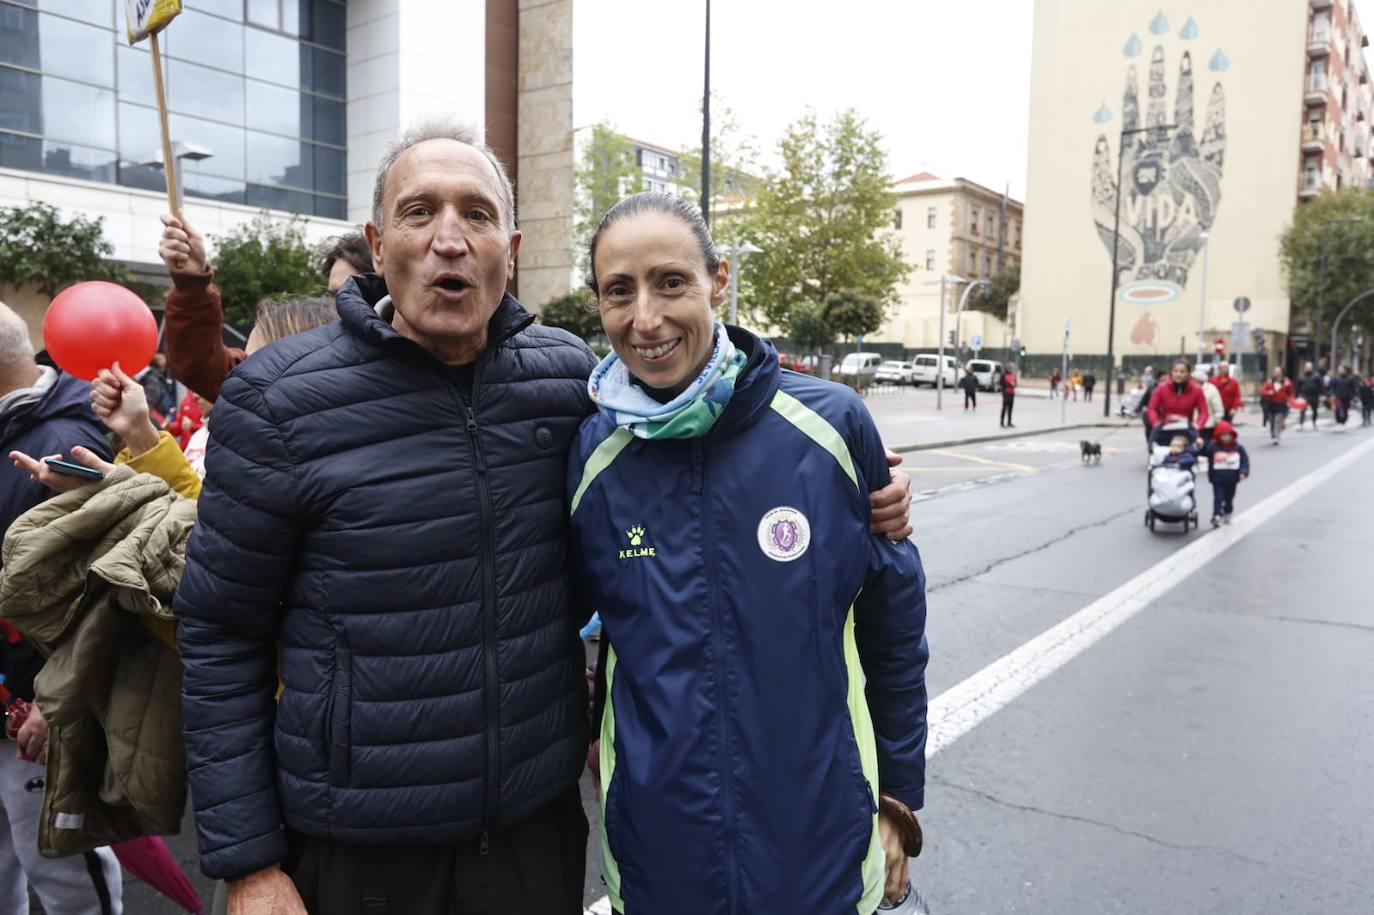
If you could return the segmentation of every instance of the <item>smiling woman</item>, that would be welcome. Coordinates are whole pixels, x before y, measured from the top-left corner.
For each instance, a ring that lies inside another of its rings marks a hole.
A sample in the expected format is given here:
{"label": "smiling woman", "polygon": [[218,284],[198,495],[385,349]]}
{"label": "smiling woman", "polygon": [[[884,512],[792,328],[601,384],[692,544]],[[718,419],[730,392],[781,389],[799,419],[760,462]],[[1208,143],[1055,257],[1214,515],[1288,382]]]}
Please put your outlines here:
{"label": "smiling woman", "polygon": [[626,197],[606,214],[591,241],[591,285],[613,351],[594,371],[587,388],[600,413],[583,423],[569,463],[568,489],[580,576],[603,623],[604,710],[600,743],[604,877],[613,909],[683,915],[765,898],[773,911],[874,911],[883,896],[899,900],[907,887],[907,856],[919,853],[925,706],[924,577],[912,543],[890,544],[869,532],[869,491],[889,482],[884,451],[868,411],[849,388],[782,370],[772,345],[746,331],[714,322],[730,277],[696,208],[672,195],[647,193]]}

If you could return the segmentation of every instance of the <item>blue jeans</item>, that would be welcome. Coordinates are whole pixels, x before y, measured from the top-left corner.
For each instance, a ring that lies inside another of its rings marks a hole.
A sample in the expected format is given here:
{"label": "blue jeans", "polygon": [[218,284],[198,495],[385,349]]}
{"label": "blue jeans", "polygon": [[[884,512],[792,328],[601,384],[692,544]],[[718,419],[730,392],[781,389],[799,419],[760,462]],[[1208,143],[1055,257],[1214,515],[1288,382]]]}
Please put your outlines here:
{"label": "blue jeans", "polygon": [[1228,482],[1213,482],[1214,507],[1213,516],[1227,516],[1233,513],[1233,501],[1239,480],[1233,480]]}

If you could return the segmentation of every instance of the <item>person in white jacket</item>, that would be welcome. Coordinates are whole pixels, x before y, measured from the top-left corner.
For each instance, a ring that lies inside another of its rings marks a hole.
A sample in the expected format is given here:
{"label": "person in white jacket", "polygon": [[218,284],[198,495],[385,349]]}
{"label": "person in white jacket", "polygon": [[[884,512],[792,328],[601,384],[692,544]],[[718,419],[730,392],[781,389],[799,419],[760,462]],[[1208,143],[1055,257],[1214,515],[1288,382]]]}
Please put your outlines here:
{"label": "person in white jacket", "polygon": [[1207,421],[1199,432],[1203,446],[1211,443],[1216,423],[1226,417],[1219,390],[1213,385],[1209,384],[1209,377],[1205,370],[1199,369],[1194,372],[1193,376],[1202,388],[1206,402],[1208,413]]}

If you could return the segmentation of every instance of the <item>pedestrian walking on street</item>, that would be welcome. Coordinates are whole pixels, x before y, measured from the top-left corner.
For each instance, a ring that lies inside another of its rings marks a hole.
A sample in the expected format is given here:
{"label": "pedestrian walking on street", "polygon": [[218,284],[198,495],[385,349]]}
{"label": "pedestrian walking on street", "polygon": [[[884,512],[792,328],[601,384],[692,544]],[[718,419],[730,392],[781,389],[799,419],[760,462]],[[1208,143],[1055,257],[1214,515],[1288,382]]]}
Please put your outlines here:
{"label": "pedestrian walking on street", "polygon": [[1335,421],[1343,430],[1349,417],[1349,411],[1359,392],[1360,378],[1351,371],[1350,366],[1341,366],[1331,385],[1331,393],[1333,401]]}
{"label": "pedestrian walking on street", "polygon": [[1270,380],[1265,383],[1261,392],[1261,402],[1264,410],[1265,422],[1269,428],[1271,443],[1275,445],[1279,443],[1289,409],[1289,404],[1295,397],[1294,385],[1286,378],[1282,367],[1276,366],[1273,370]]}
{"label": "pedestrian walking on street", "polygon": [[1150,365],[1143,371],[1141,380],[1143,391],[1139,409],[1148,451],[1153,435],[1153,426],[1151,422],[1148,408],[1161,381],[1167,374],[1162,370],[1157,371]]}
{"label": "pedestrian walking on street", "polygon": [[1374,424],[1374,373],[1369,376],[1361,379],[1358,390],[1361,407],[1362,427],[1366,427]]}
{"label": "pedestrian walking on street", "polygon": [[976,410],[977,401],[978,381],[971,368],[966,366],[963,377],[959,379],[959,386],[964,392],[964,410],[967,411],[971,409]]}
{"label": "pedestrian walking on street", "polygon": [[1297,381],[1296,387],[1297,395],[1306,401],[1306,407],[1300,415],[1299,431],[1304,431],[1308,409],[1312,415],[1312,431],[1317,431],[1317,420],[1319,407],[1322,399],[1326,392],[1326,384],[1323,375],[1315,369],[1312,362],[1307,362]]}
{"label": "pedestrian walking on street", "polygon": [[1209,415],[1205,396],[1200,385],[1191,378],[1190,365],[1185,359],[1178,359],[1172,367],[1169,381],[1158,385],[1149,402],[1147,414],[1150,425],[1153,430],[1152,440],[1161,444],[1168,444],[1166,427],[1185,421],[1192,437],[1206,425]]}
{"label": "pedestrian walking on street", "polygon": [[1203,451],[1209,462],[1208,478],[1213,487],[1214,511],[1210,522],[1214,528],[1229,523],[1234,507],[1234,499],[1238,483],[1247,479],[1250,471],[1248,454],[1243,446],[1239,444],[1236,429],[1227,421],[1223,420],[1216,425],[1214,440]]}
{"label": "pedestrian walking on street", "polygon": [[1062,379],[1060,371],[1056,368],[1051,371],[1049,375],[1049,380],[1050,398],[1053,399],[1057,397],[1059,392],[1059,386]]}
{"label": "pedestrian walking on street", "polygon": [[[719,911],[872,913],[884,899],[895,902],[909,890],[908,858],[920,852],[926,723],[924,582],[919,555],[911,541],[891,544],[869,533],[869,487],[886,483],[888,471],[876,428],[858,396],[845,388],[781,369],[770,343],[713,318],[729,287],[730,265],[719,259],[699,211],[675,195],[642,193],[625,198],[606,214],[591,241],[592,286],[612,352],[597,367],[587,387],[600,412],[581,425],[569,462],[570,513],[587,605],[601,612],[604,695],[599,756],[604,817],[603,872],[612,910],[672,915]],[[780,449],[790,453],[789,474],[773,472]],[[790,607],[785,628],[762,609]],[[662,276],[681,277],[681,289],[669,289]]]}
{"label": "pedestrian walking on street", "polygon": [[1068,388],[1072,393],[1072,397],[1075,403],[1078,399],[1079,390],[1083,387],[1084,381],[1082,373],[1075,369],[1071,374],[1068,383]]}
{"label": "pedestrian walking on street", "polygon": [[1236,379],[1232,376],[1229,363],[1223,362],[1218,366],[1217,372],[1210,380],[1210,384],[1216,388],[1220,395],[1225,421],[1233,422],[1236,414],[1243,408],[1244,398],[1240,386]]}
{"label": "pedestrian walking on street", "polygon": [[1012,417],[1017,383],[1016,364],[1008,364],[998,381],[998,387],[1002,394],[1002,403],[999,421],[999,426],[1007,428],[1013,428]]}
{"label": "pedestrian walking on street", "polygon": [[1082,380],[1085,402],[1091,402],[1093,399],[1093,393],[1097,380],[1095,374],[1090,370],[1084,374]]}

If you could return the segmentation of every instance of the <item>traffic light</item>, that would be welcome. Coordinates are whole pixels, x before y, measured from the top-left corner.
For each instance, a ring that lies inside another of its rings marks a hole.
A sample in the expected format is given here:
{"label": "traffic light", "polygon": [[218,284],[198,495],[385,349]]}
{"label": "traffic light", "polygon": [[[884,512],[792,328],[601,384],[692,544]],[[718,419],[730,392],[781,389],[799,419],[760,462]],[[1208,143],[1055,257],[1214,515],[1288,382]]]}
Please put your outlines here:
{"label": "traffic light", "polygon": [[1264,352],[1265,346],[1264,330],[1257,327],[1252,330],[1253,345],[1256,353]]}
{"label": "traffic light", "polygon": [[1018,348],[1018,357],[1022,359],[1026,358],[1027,350],[1023,345]]}
{"label": "traffic light", "polygon": [[956,331],[950,329],[948,336],[948,345],[951,347],[955,347],[957,344]]}

